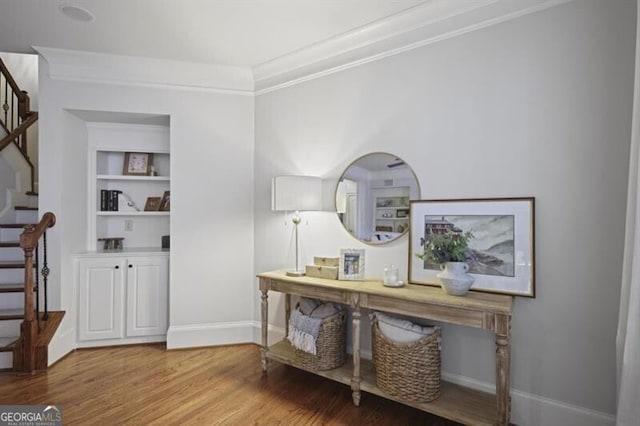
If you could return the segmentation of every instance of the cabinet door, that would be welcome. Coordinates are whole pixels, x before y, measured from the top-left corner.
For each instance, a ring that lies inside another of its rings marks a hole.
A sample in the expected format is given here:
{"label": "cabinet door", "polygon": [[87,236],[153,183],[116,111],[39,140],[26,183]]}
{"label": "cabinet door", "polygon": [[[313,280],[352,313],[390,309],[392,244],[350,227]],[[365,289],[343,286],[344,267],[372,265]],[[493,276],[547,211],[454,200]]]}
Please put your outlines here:
{"label": "cabinet door", "polygon": [[127,336],[142,336],[165,335],[167,330],[168,304],[168,257],[154,256],[130,259],[127,265],[127,325],[126,330]]}
{"label": "cabinet door", "polygon": [[89,340],[123,338],[123,302],[124,298],[123,289],[125,260],[120,258],[110,259],[93,259],[80,261],[79,300],[79,340]]}

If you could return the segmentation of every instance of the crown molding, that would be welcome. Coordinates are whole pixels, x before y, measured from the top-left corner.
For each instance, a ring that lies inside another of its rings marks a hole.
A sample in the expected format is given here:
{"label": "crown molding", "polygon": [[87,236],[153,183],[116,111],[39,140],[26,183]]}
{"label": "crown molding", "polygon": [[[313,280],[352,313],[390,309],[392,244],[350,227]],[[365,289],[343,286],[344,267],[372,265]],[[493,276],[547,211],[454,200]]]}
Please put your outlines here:
{"label": "crown molding", "polygon": [[266,93],[391,56],[569,2],[575,0],[430,0],[422,4],[348,32],[311,45],[250,68],[88,52],[38,46],[33,47],[49,64],[49,78],[62,80],[156,88],[199,91],[252,96]]}
{"label": "crown molding", "polygon": [[570,2],[575,0],[432,0],[423,4],[348,32],[301,49],[253,67],[256,94],[259,95],[397,54],[536,12]]}
{"label": "crown molding", "polygon": [[50,79],[158,88],[203,91],[248,95],[252,96],[254,91],[253,75],[249,68],[169,60],[141,57],[126,56],[35,46],[33,47],[49,64],[49,75]]}

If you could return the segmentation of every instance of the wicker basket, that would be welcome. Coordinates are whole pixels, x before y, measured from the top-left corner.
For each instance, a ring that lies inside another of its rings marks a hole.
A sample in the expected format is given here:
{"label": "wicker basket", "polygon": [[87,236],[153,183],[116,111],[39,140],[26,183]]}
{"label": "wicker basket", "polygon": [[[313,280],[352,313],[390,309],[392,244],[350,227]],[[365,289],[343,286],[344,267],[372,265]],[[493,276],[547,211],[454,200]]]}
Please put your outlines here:
{"label": "wicker basket", "polygon": [[427,402],[437,399],[440,395],[441,358],[440,343],[441,332],[439,327],[435,327],[434,333],[413,342],[405,343],[396,343],[385,338],[379,330],[378,321],[374,318],[372,322],[373,348],[377,386],[390,395],[404,400],[418,402]]}
{"label": "wicker basket", "polygon": [[343,311],[337,314],[323,320],[321,324],[319,334],[316,340],[316,355],[294,348],[294,352],[293,359],[294,363],[303,368],[316,371],[323,370],[327,370],[339,367],[345,362],[346,352],[346,326],[345,312]]}

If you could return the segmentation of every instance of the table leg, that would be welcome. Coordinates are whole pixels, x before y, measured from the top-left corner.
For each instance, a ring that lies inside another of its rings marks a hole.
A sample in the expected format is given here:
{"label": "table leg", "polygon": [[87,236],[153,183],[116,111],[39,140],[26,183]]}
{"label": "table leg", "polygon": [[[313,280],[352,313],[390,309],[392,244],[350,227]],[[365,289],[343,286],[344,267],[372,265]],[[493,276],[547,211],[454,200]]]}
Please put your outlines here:
{"label": "table leg", "polygon": [[509,426],[510,410],[510,316],[506,315],[497,315],[496,320],[496,387],[498,424],[504,426]]}
{"label": "table leg", "polygon": [[262,364],[262,368],[263,372],[267,373],[268,363],[267,357],[268,345],[268,290],[264,289],[261,289],[261,321],[262,343],[261,354]]}
{"label": "table leg", "polygon": [[351,384],[353,402],[355,406],[360,406],[361,394],[360,385],[361,381],[360,372],[360,328],[361,316],[359,294],[355,293],[352,296],[351,304],[353,309],[352,318],[352,337],[353,359],[353,374]]}
{"label": "table leg", "polygon": [[291,311],[291,296],[288,292],[285,295],[285,337],[288,337],[289,323]]}

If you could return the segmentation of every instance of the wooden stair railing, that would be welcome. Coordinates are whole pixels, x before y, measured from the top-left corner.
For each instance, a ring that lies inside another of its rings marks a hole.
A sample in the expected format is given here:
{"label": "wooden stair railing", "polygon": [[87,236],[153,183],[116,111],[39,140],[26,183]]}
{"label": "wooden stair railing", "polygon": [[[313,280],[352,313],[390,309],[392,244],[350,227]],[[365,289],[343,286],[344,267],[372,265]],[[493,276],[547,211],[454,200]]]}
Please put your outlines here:
{"label": "wooden stair railing", "polygon": [[33,373],[37,368],[36,357],[38,342],[39,327],[38,326],[39,314],[36,310],[36,304],[34,300],[39,294],[34,292],[34,251],[37,247],[40,239],[45,233],[47,229],[54,226],[56,221],[55,215],[50,212],[46,212],[38,224],[26,226],[20,237],[20,246],[24,251],[25,260],[24,305],[24,319],[21,325],[21,334],[14,350],[14,371]]}
{"label": "wooden stair railing", "polygon": [[0,115],[0,128],[4,129],[7,134],[0,141],[0,152],[13,142],[30,168],[31,188],[28,193],[35,194],[35,183],[34,166],[29,157],[28,152],[27,129],[38,120],[38,112],[30,110],[30,99],[27,92],[20,89],[4,63],[0,58],[0,102],[1,106]]}

